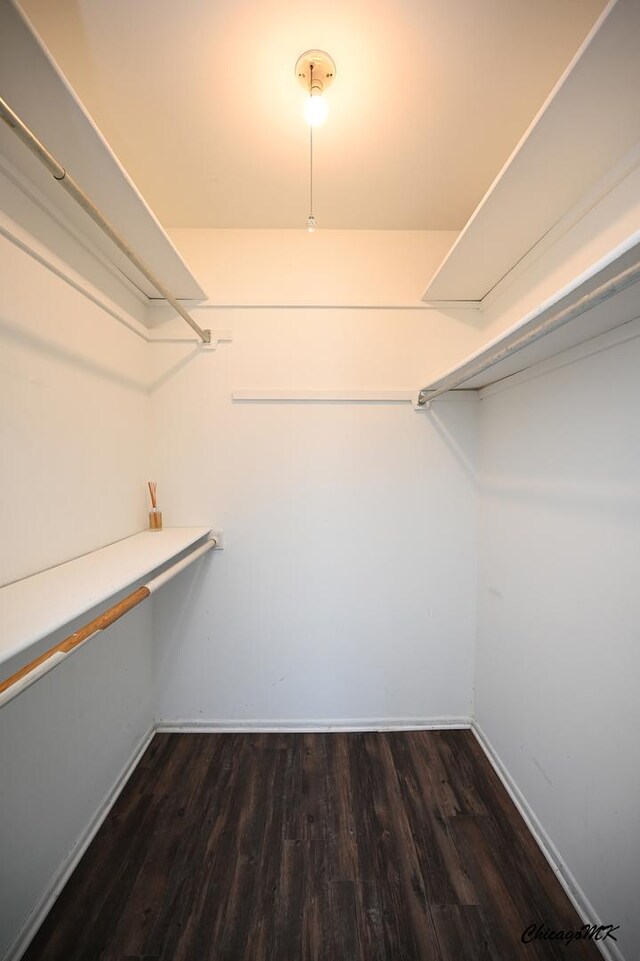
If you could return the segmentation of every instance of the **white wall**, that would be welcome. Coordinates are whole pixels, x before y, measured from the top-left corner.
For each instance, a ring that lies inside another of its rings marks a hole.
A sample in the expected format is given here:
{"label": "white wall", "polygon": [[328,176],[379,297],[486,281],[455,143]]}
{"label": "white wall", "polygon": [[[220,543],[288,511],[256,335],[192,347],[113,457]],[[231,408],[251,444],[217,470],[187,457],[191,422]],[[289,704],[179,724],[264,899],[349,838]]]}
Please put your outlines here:
{"label": "white wall", "polygon": [[456,239],[456,231],[360,230],[319,230],[271,229],[255,230],[223,229],[172,229],[171,236],[192,270],[202,281],[212,303],[281,304],[419,304],[426,278],[436,268]]}
{"label": "white wall", "polygon": [[[215,556],[207,574],[192,570],[157,596],[154,611],[158,717],[165,722],[343,722],[468,716],[470,710],[475,581],[475,441],[477,404],[444,401],[430,415],[414,412],[409,405],[231,403],[231,391],[240,388],[413,388],[424,370],[478,335],[466,312],[452,319],[431,311],[294,309],[207,311],[198,313],[208,325],[233,329],[234,341],[212,353],[194,354],[174,346],[155,347],[153,407],[156,468],[167,515],[188,523],[209,523],[224,530],[229,548]],[[226,257],[226,295],[246,303],[256,296],[256,275],[249,267],[257,260],[263,282],[286,261],[292,278],[304,273],[306,303],[347,302],[371,300],[413,301],[430,267],[424,258],[441,256],[442,238],[419,238],[409,257],[407,238],[400,234],[372,239],[358,231],[342,238],[333,260],[327,240],[313,270],[320,235],[288,230],[281,246],[269,231],[244,233],[244,242],[225,249],[226,231],[179,231],[171,234],[213,299],[218,299],[217,270]],[[407,267],[404,284],[383,285],[392,246]],[[349,273],[350,246],[357,269]],[[282,289],[296,296],[285,276]]]}
{"label": "white wall", "polygon": [[146,344],[4,237],[0,237],[2,281],[0,288],[0,446],[2,453],[0,520],[4,548],[0,554],[0,584],[23,577],[116,540],[144,527],[149,405]]}
{"label": "white wall", "polygon": [[[33,917],[43,920],[39,909],[50,907],[49,896],[96,821],[119,778],[141,746],[153,716],[151,697],[151,607],[142,605],[102,636],[89,642],[0,711],[0,768],[2,772],[0,811],[0,958],[14,945],[7,958],[12,958],[19,949],[23,932],[32,932]],[[85,623],[84,617],[49,639],[52,645]],[[89,619],[101,612],[97,609],[87,615]]]}
{"label": "white wall", "polygon": [[[0,240],[0,486],[0,583],[10,582],[133,533],[145,527],[145,481],[148,475],[149,405],[146,344],[3,236]],[[48,893],[147,732],[153,717],[151,698],[151,606],[129,615],[102,639],[96,638],[0,711],[0,958]],[[37,648],[51,645],[80,625],[73,623]]]}
{"label": "white wall", "polygon": [[627,959],[636,958],[640,935],[637,900],[640,883],[640,819],[638,814],[640,737],[637,688],[640,671],[640,447],[637,422],[640,405],[640,327],[637,339],[508,388],[497,388],[481,401],[481,538],[475,714],[480,725],[597,914],[606,923],[620,924],[619,947]]}

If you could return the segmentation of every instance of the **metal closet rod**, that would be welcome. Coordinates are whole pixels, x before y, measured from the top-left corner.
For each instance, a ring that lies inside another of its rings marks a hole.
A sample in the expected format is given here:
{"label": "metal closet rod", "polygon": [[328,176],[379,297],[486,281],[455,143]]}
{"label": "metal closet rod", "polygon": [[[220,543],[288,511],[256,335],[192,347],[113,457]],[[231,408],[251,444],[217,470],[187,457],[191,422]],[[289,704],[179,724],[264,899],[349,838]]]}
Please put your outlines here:
{"label": "metal closet rod", "polygon": [[95,618],[30,662],[0,683],[0,708],[16,697],[63,660],[78,647],[99,632],[104,630],[140,603],[150,596],[174,576],[200,557],[217,546],[216,537],[210,537],[205,543],[162,573],[134,591]]}
{"label": "metal closet rod", "polygon": [[640,261],[624,269],[575,301],[544,319],[527,326],[526,330],[515,339],[502,346],[498,345],[494,350],[482,357],[471,367],[465,366],[453,371],[444,377],[432,387],[421,388],[418,395],[417,406],[428,407],[432,400],[472,379],[508,357],[591,309],[640,280]]}
{"label": "metal closet rod", "polygon": [[185,309],[172,295],[102,214],[60,163],[56,160],[21,119],[0,96],[0,116],[13,131],[50,172],[55,179],[90,217],[148,281],[152,284],[163,297],[189,325],[205,344],[211,343],[211,331],[200,327]]}

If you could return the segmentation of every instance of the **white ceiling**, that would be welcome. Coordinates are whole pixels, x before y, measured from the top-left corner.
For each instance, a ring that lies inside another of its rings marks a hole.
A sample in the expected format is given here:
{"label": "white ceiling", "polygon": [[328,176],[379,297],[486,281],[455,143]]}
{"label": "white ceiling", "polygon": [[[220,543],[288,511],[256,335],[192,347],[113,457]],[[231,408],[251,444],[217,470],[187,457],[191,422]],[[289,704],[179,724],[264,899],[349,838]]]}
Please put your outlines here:
{"label": "white ceiling", "polygon": [[308,130],[302,118],[303,92],[293,76],[297,56],[311,46],[327,50],[337,63],[337,76],[329,93],[330,117],[315,135],[315,213],[321,227],[384,229],[461,229],[602,10],[605,0],[324,0],[306,4],[292,0],[45,0],[19,0],[24,9],[145,198],[166,227],[303,227],[308,211]]}

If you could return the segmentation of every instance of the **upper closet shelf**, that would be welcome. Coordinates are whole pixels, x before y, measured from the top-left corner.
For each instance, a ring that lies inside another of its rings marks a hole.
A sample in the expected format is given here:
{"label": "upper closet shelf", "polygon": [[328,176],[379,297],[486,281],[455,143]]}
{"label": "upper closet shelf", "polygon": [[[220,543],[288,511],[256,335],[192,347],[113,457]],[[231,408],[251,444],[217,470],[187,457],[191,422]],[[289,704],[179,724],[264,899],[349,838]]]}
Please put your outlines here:
{"label": "upper closet shelf", "polygon": [[414,406],[422,409],[442,394],[455,389],[478,390],[562,354],[570,349],[587,343],[640,317],[640,243],[631,247],[552,303],[545,303],[475,353],[422,388],[415,399]]}
{"label": "upper closet shelf", "polygon": [[167,563],[211,533],[208,527],[187,527],[141,532],[75,559],[18,581],[0,589],[0,663],[4,663],[91,609]]}
{"label": "upper closet shelf", "polygon": [[[96,206],[103,211],[115,228],[178,299],[202,300],[206,296],[158,221],[140,194],[15,2],[0,3],[0,35],[2,42],[0,61],[0,88],[4,99],[78,183]],[[144,300],[158,298],[159,293],[60,187],[42,165],[4,123],[0,123],[0,168],[30,199],[51,215],[82,244],[95,251],[127,285],[141,292]]]}
{"label": "upper closet shelf", "polygon": [[640,88],[640,58],[636,41],[640,33],[640,3],[636,0],[612,0],[604,12],[429,283],[422,300],[428,301],[456,300],[480,302],[537,244],[550,242],[586,211],[579,208],[587,192],[592,204],[615,184],[610,181],[615,172],[621,180],[629,170],[627,160],[640,139],[640,111],[637,99]]}

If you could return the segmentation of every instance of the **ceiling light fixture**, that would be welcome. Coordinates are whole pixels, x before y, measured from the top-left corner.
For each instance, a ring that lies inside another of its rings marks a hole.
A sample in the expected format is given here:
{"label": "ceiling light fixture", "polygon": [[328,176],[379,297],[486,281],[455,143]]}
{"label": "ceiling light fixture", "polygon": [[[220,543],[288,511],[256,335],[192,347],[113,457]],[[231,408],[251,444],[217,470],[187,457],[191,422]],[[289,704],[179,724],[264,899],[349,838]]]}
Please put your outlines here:
{"label": "ceiling light fixture", "polygon": [[326,101],[322,96],[334,77],[336,70],[335,65],[331,57],[323,51],[314,49],[305,52],[298,59],[295,69],[296,75],[306,94],[304,116],[310,128],[309,151],[309,214],[307,220],[307,228],[311,233],[316,229],[317,224],[313,210],[313,128],[322,124],[326,119],[328,111]]}

